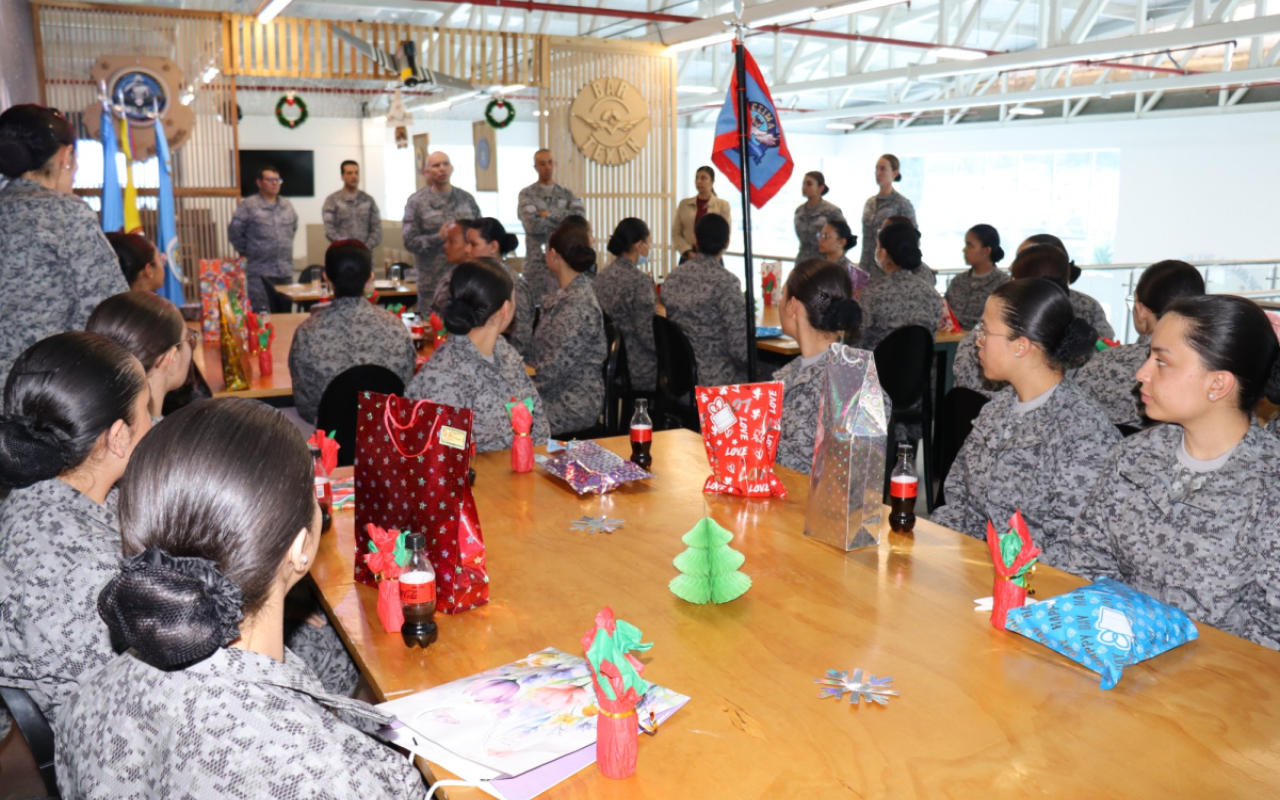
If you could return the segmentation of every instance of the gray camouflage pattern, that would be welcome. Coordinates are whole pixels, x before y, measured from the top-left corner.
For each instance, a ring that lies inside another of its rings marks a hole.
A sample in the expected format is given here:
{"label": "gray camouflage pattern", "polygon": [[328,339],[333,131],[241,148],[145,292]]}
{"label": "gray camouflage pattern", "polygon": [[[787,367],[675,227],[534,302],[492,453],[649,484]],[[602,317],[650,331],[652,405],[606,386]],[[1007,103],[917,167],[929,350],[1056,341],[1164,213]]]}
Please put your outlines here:
{"label": "gray camouflage pattern", "polygon": [[536,371],[533,381],[541,400],[553,436],[592,427],[597,424],[604,406],[603,366],[607,353],[602,314],[588,275],[580,274],[568,286],[561,289],[544,305],[539,324],[536,328],[528,362]]}
{"label": "gray camouflage pattern", "polygon": [[961,327],[967,331],[973,329],[981,320],[987,299],[994,290],[1011,279],[1010,274],[996,266],[988,275],[976,276],[971,269],[953,277],[946,290],[945,298]]}
{"label": "gray camouflage pattern", "polygon": [[668,319],[676,325],[687,338],[695,354],[700,386],[716,386],[743,383],[747,380],[747,341],[745,300],[740,282],[714,258],[701,254],[697,254],[671,271],[664,282],[661,297]]}
{"label": "gray camouflage pattern", "polygon": [[1110,348],[1098,353],[1076,373],[1074,380],[1078,387],[1092,398],[1103,410],[1112,424],[1136,427],[1144,427],[1152,423],[1144,416],[1144,407],[1140,400],[1135,373],[1148,358],[1150,349],[1150,335],[1142,335],[1136,343]]}
{"label": "gray camouflage pattern", "polygon": [[807,202],[799,205],[794,212],[793,222],[799,245],[799,250],[795,260],[797,265],[809,259],[822,257],[818,249],[818,235],[828,222],[845,218],[840,208],[825,200],[821,200],[818,204],[811,208]]}
{"label": "gray camouflage pattern", "polygon": [[473,196],[464,190],[454,187],[445,192],[438,192],[430,185],[414,193],[408,200],[405,207],[402,232],[404,247],[413,253],[417,271],[418,309],[429,309],[437,287],[447,272],[449,265],[444,254],[444,240],[439,231],[445,223],[459,220],[480,218],[482,214]]}
{"label": "gray camouflage pattern", "polygon": [[865,202],[862,215],[861,255],[859,265],[875,279],[884,275],[883,271],[875,262],[875,252],[878,241],[878,234],[887,219],[892,216],[901,215],[909,217],[918,229],[918,222],[912,202],[895,189],[887,196],[873,195]]}
{"label": "gray camouflage pattern", "polygon": [[946,505],[934,510],[931,521],[985,541],[987,521],[991,521],[999,533],[1007,529],[1007,521],[1019,508],[1037,545],[1044,551],[1041,560],[1053,566],[1061,566],[1061,545],[1071,534],[1073,522],[1109,459],[1111,448],[1121,437],[1098,407],[1068,379],[1061,381],[1043,405],[1022,415],[1015,414],[1016,392],[1011,386],[997,393],[982,410],[956,458],[945,482]]}
{"label": "gray camouflage pattern", "polygon": [[1111,339],[1115,339],[1115,334],[1100,303],[1089,295],[1070,289],[1069,293],[1072,306],[1076,316],[1083,319],[1094,327],[1100,337]]}
{"label": "gray camouflage pattern", "polygon": [[115,658],[108,629],[97,613],[98,592],[120,571],[121,543],[115,516],[114,495],[109,495],[108,505],[100,505],[57,478],[12,491],[0,507],[0,684],[28,691],[55,730],[61,729],[65,701],[83,674]]}
{"label": "gray camouflage pattern", "polygon": [[1114,449],[1068,537],[1054,553],[1054,565],[1091,579],[1105,575],[1179,608],[1196,620],[1274,649],[1280,649],[1280,474],[1280,441],[1253,425],[1223,466],[1211,473],[1195,473],[1183,467],[1176,456],[1184,435],[1181,426],[1165,423],[1135,434]]}
{"label": "gray camouflage pattern", "polygon": [[273,203],[269,203],[259,193],[241,200],[228,227],[228,240],[245,259],[244,265],[248,292],[253,309],[260,312],[269,309],[267,292],[261,278],[287,279],[293,275],[293,243],[298,224],[298,215],[287,198],[280,197]]}
{"label": "gray camouflage pattern", "polygon": [[826,362],[825,352],[812,363],[806,365],[803,358],[797,357],[779,369],[771,379],[784,383],[784,393],[781,422],[781,430],[776,459],[778,464],[808,475],[812,465]]}
{"label": "gray camouflage pattern", "polygon": [[4,242],[3,268],[0,274],[0,389],[3,385],[13,362],[30,346],[50,335],[83,328],[92,310],[105,298],[129,290],[114,251],[102,233],[96,215],[81,198],[53,191],[34,181],[18,177],[0,189],[0,242]]}
{"label": "gray camouflage pattern", "polygon": [[286,650],[283,663],[253,651],[223,647],[208,658],[183,669],[160,671],[127,652],[90,676],[66,703],[68,725],[58,730],[56,754],[60,789],[65,800],[141,800],[219,800],[229,798],[364,800],[371,798],[424,798],[426,793],[421,777],[410,761],[369,735],[391,719],[364,702],[325,693],[316,677],[296,655]]}
{"label": "gray camouflage pattern", "polygon": [[320,680],[327,693],[349,696],[355,691],[359,680],[359,671],[329,618],[317,603],[316,612],[326,620],[323,626],[317,627],[306,621],[301,621],[285,627],[285,645],[308,665]]}
{"label": "gray camouflage pattern", "polygon": [[651,277],[626,258],[618,257],[595,277],[592,285],[602,310],[618,327],[625,341],[632,390],[648,392],[655,390],[657,363],[653,326],[656,303],[654,283]]}
{"label": "gray camouflage pattern", "polygon": [[872,280],[858,300],[864,315],[858,347],[872,351],[891,332],[903,326],[921,325],[935,335],[943,308],[943,298],[931,285],[921,280],[909,270],[901,270]]}
{"label": "gray camouflage pattern", "polygon": [[391,370],[407,384],[413,377],[416,355],[410,334],[400,320],[362,297],[334,298],[330,305],[317,311],[297,328],[289,353],[289,366],[297,412],[304,421],[314,424],[323,392],[332,380],[345,370],[364,364],[375,364]]}
{"label": "gray camouflage pattern", "polygon": [[347,239],[355,239],[361,241],[371,250],[379,246],[382,240],[382,224],[380,211],[373,197],[363,191],[358,190],[353,196],[344,190],[338,190],[326,198],[322,207],[322,215],[325,236],[331,242]]}
{"label": "gray camouflage pattern", "polygon": [[512,448],[513,432],[505,406],[514,396],[518,401],[532,396],[534,402],[531,435],[535,446],[544,444],[551,433],[540,397],[525,369],[519,353],[500,336],[495,344],[492,361],[485,358],[466,335],[451,335],[433,354],[407,387],[406,396],[415,400],[427,400],[474,411],[473,436],[477,453]]}
{"label": "gray camouflage pattern", "polygon": [[[585,215],[585,204],[568,189],[558,184],[546,186],[536,182],[521,190],[518,197],[518,215],[526,233],[523,275],[530,288],[536,305],[544,305],[559,289],[558,283],[547,267],[545,260],[545,250],[548,237],[567,216],[574,214]],[[547,217],[538,216],[540,211],[548,211]]]}

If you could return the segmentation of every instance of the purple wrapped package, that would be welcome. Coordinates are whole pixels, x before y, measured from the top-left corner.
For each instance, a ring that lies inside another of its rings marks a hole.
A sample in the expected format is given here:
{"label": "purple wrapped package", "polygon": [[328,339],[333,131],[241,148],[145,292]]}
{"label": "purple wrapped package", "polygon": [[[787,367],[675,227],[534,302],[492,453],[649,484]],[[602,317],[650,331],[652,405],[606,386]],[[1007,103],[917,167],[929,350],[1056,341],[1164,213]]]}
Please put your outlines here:
{"label": "purple wrapped package", "polygon": [[651,474],[633,463],[605,449],[593,441],[582,441],[574,444],[568,449],[552,457],[537,456],[536,460],[546,471],[567,482],[579,495],[591,493],[599,494],[611,491],[625,482],[651,478]]}

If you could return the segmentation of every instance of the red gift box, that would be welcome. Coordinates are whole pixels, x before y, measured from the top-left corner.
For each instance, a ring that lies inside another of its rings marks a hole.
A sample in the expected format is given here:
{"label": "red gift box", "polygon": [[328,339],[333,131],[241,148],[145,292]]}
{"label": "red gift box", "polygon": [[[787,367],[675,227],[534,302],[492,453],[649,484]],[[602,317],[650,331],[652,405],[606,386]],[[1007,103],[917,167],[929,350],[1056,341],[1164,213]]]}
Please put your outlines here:
{"label": "red gift box", "polygon": [[754,497],[787,496],[786,489],[773,471],[779,438],[784,389],[782,382],[770,382],[712,387],[697,387],[696,391],[700,422],[706,451],[713,474],[704,485],[705,493],[726,493]]}

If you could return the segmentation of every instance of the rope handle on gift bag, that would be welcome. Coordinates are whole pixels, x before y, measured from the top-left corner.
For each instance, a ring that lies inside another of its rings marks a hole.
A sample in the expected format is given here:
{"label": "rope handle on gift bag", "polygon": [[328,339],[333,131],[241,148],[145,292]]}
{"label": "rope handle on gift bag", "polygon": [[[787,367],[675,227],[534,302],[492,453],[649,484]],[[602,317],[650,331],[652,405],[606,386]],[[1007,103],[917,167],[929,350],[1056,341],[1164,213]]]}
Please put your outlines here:
{"label": "rope handle on gift bag", "polygon": [[431,401],[421,400],[414,403],[409,421],[402,426],[395,420],[392,406],[394,400],[402,399],[395,395],[387,395],[383,417],[384,427],[393,446],[402,457],[409,459],[421,457],[429,450],[443,419],[443,415],[438,415],[432,425],[423,448],[417,453],[407,453],[401,446],[394,431],[404,431],[413,428],[417,420],[419,411],[423,405]]}

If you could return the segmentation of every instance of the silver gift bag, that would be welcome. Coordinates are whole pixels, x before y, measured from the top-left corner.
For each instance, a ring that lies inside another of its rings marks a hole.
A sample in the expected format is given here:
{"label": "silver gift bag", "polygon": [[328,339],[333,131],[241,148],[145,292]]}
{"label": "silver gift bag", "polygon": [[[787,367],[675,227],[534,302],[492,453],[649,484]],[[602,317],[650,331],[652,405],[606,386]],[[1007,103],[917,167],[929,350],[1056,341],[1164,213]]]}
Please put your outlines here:
{"label": "silver gift bag", "polygon": [[881,517],[886,457],[887,426],[891,410],[890,401],[880,384],[872,352],[834,343],[826,354],[804,531],[805,535],[846,551],[877,544]]}

